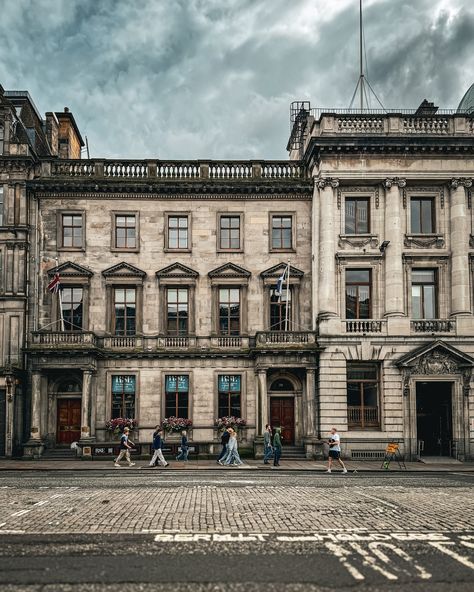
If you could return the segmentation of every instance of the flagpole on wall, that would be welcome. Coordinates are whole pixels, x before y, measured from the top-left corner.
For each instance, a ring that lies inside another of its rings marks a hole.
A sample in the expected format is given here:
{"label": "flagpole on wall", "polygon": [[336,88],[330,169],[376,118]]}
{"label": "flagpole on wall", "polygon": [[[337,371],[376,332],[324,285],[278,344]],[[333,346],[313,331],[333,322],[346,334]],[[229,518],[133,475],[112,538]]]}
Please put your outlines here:
{"label": "flagpole on wall", "polygon": [[286,297],[285,316],[285,331],[288,331],[289,317],[289,296],[290,274],[290,260],[288,260],[287,271],[286,293]]}
{"label": "flagpole on wall", "polygon": [[[61,326],[61,331],[65,333],[65,328],[63,311],[62,292],[62,287],[60,284],[58,291],[58,298],[60,314]],[[57,269],[59,266],[59,261],[57,257],[56,259],[56,263]]]}

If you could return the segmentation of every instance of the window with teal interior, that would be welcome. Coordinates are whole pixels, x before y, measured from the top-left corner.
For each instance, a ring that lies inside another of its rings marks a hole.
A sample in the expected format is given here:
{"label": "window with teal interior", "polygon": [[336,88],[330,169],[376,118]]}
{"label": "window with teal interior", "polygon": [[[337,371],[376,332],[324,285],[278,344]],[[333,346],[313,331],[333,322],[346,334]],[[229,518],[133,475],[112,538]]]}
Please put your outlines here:
{"label": "window with teal interior", "polygon": [[112,375],[112,418],[126,418],[135,419],[136,381],[136,375]]}
{"label": "window with teal interior", "polygon": [[165,417],[177,417],[187,419],[189,418],[189,375],[167,375],[165,382]]}
{"label": "window with teal interior", "polygon": [[241,416],[241,375],[218,375],[218,414],[219,418],[232,416],[239,417]]}

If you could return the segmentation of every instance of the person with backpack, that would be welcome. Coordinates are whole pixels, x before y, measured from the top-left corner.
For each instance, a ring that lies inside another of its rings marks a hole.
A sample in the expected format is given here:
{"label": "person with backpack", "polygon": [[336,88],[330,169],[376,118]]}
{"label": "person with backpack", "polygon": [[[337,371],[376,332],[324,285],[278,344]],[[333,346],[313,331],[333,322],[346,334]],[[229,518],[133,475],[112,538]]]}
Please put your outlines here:
{"label": "person with backpack", "polygon": [[280,466],[280,461],[282,450],[282,446],[281,427],[276,427],[273,439],[274,459],[274,464],[275,468]]}
{"label": "person with backpack", "polygon": [[180,451],[177,457],[176,458],[177,461],[182,461],[187,462],[188,460],[189,448],[188,442],[187,433],[184,429],[181,433],[182,434],[181,441]]}
{"label": "person with backpack", "polygon": [[120,441],[120,452],[117,458],[115,459],[114,464],[115,467],[121,467],[120,462],[124,456],[129,466],[135,466],[135,463],[131,462],[130,455],[130,451],[135,444],[129,440],[129,428],[125,427],[122,434]]}
{"label": "person with backpack", "polygon": [[152,446],[154,453],[149,466],[153,466],[158,465],[166,467],[170,464],[165,460],[162,450],[163,444],[163,431],[160,426],[156,426],[153,435],[153,442]]}

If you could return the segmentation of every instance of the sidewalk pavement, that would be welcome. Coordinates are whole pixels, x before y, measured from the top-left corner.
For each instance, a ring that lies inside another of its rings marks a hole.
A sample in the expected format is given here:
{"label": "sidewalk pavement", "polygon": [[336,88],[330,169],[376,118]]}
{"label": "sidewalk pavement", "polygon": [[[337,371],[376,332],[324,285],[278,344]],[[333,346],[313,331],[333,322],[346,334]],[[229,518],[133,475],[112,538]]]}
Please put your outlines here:
{"label": "sidewalk pavement", "polygon": [[[211,460],[192,460],[186,463],[175,461],[170,462],[168,467],[150,468],[147,460],[136,460],[134,467],[129,467],[123,462],[120,469],[114,466],[113,460],[109,459],[83,461],[79,459],[63,460],[0,460],[0,471],[110,471],[127,470],[134,471],[148,470],[161,471],[178,470],[182,471],[209,470],[216,470],[225,471],[232,470],[285,471],[324,472],[328,465],[322,461],[300,460],[282,460],[281,465],[278,469],[270,465],[264,465],[262,461],[251,459],[245,460],[243,465],[239,467],[224,467]],[[406,471],[399,468],[397,462],[392,461],[388,470],[383,469],[380,461],[353,461],[349,460],[344,462],[349,472],[370,473],[404,472],[417,473],[474,473],[474,462],[459,462],[426,464],[419,462],[406,462]],[[340,467],[334,467],[333,473],[340,472]]]}

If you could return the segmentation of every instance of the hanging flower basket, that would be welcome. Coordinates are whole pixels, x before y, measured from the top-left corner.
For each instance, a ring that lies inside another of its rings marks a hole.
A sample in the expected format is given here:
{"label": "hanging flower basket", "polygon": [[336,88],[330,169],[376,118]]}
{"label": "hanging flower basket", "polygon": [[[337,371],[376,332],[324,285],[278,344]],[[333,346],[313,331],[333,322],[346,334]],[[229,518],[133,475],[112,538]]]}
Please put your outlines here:
{"label": "hanging flower basket", "polygon": [[161,428],[168,433],[173,433],[180,432],[184,430],[189,430],[192,426],[192,420],[172,416],[167,418],[164,418],[161,424]]}
{"label": "hanging flower basket", "polygon": [[123,433],[125,427],[127,427],[132,431],[139,426],[135,419],[127,418],[114,418],[116,419],[111,419],[105,423],[105,427],[108,432],[117,436]]}
{"label": "hanging flower basket", "polygon": [[215,420],[215,425],[219,431],[223,431],[230,427],[237,431],[237,430],[246,426],[247,424],[246,420],[242,418],[233,416],[224,416],[226,417],[219,418]]}

